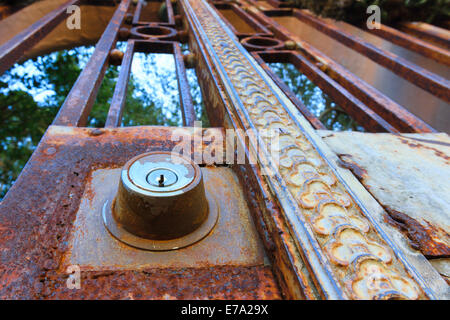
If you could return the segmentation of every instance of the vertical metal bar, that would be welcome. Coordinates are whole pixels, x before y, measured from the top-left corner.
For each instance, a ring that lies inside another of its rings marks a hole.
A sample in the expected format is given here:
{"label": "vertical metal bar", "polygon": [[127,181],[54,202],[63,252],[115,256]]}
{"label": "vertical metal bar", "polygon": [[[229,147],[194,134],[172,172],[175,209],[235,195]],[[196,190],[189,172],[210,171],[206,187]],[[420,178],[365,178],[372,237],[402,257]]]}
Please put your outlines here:
{"label": "vertical metal bar", "polygon": [[109,55],[111,50],[114,46],[118,35],[118,31],[123,21],[132,0],[122,0],[96,46],[95,51],[78,78],[68,95],[53,123],[55,125],[80,126],[85,125],[89,114],[96,97],[99,87],[101,83],[108,64]]}
{"label": "vertical metal bar", "polygon": [[118,127],[121,125],[123,110],[125,105],[127,93],[128,84],[134,52],[134,48],[135,42],[132,40],[128,40],[127,47],[123,58],[119,75],[115,88],[111,103],[106,120],[105,127]]}
{"label": "vertical metal bar", "polygon": [[[265,61],[284,62],[291,63],[311,81],[328,95],[345,111],[369,132],[389,132],[398,133],[398,131],[372,110],[365,105],[332,79],[302,56],[289,51],[267,51],[252,54],[256,60],[279,86],[282,81],[266,64]],[[297,106],[302,113],[304,112]],[[319,121],[315,116],[312,117]],[[294,104],[297,102],[293,100]]]}
{"label": "vertical metal bar", "polygon": [[180,104],[182,113],[183,125],[186,126],[193,126],[196,119],[196,117],[189,85],[187,78],[181,49],[179,43],[174,43],[174,56],[176,69],[177,79],[179,89],[180,97]]}
{"label": "vertical metal bar", "polygon": [[328,23],[322,19],[315,17],[303,10],[296,9],[293,14],[302,21],[310,25],[321,32],[339,41],[343,44],[352,49],[369,58],[379,64],[391,70],[398,75],[423,89],[433,94],[446,102],[450,102],[450,81],[437,75],[387,51],[379,49],[371,44],[367,43],[358,37],[349,35],[349,34]]}
{"label": "vertical metal bar", "polygon": [[386,132],[397,133],[399,132],[386,121],[376,113],[365,105],[351,94],[344,88],[315,66],[302,56],[298,54],[293,56],[293,62],[296,66],[301,68],[302,72],[312,81],[325,92],[340,106],[362,126],[368,131],[377,132]]}
{"label": "vertical metal bar", "polygon": [[[79,0],[70,0],[45,16],[21,32],[1,46],[0,47],[0,75],[2,74],[21,58],[26,51],[30,49],[49,33],[65,18],[67,9],[71,5],[75,5],[79,3]],[[7,32],[7,30],[2,30],[2,32]]]}
{"label": "vertical metal bar", "polygon": [[168,23],[171,24],[175,24],[175,20],[173,8],[172,3],[170,0],[166,0],[167,13]]}

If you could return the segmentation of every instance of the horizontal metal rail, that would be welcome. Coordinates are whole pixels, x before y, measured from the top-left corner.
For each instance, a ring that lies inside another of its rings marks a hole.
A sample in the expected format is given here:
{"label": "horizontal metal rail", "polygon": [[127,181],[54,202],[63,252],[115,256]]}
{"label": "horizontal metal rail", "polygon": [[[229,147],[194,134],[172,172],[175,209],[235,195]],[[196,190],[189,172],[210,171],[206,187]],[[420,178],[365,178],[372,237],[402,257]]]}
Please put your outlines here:
{"label": "horizontal metal rail", "polygon": [[[0,47],[0,75],[6,71],[16,62],[29,50],[54,29],[60,22],[64,20],[67,15],[67,8],[72,5],[76,5],[80,3],[80,0],[71,0],[49,13],[39,20],[15,36]],[[2,32],[7,32],[6,30],[2,30]]]}
{"label": "horizontal metal rail", "polygon": [[450,102],[450,81],[443,78],[404,59],[384,50],[378,48],[371,44],[364,41],[360,37],[353,36],[322,19],[314,16],[304,10],[293,9],[293,14],[302,21],[306,23],[325,34],[339,41],[343,44],[352,49],[369,58],[375,62],[391,70],[401,77],[447,102]]}
{"label": "horizontal metal rail", "polygon": [[118,36],[118,32],[130,5],[133,0],[122,0],[96,46],[94,52],[72,88],[56,117],[53,123],[54,125],[81,126],[85,125],[107,68],[110,52],[115,47],[115,43]]}

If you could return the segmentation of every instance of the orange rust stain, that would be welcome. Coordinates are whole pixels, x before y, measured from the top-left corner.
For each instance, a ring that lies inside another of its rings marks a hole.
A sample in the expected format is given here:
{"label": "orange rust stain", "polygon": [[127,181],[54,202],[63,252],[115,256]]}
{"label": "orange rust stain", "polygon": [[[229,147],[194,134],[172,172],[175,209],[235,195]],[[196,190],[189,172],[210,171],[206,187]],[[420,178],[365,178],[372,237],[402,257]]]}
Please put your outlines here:
{"label": "orange rust stain", "polygon": [[398,228],[407,235],[411,242],[410,243],[413,248],[422,252],[427,258],[437,258],[450,257],[450,247],[439,241],[439,234],[446,233],[445,230],[433,225],[426,221],[427,226],[424,226],[414,219],[403,213],[387,207],[384,207],[389,215],[386,220],[390,223]]}

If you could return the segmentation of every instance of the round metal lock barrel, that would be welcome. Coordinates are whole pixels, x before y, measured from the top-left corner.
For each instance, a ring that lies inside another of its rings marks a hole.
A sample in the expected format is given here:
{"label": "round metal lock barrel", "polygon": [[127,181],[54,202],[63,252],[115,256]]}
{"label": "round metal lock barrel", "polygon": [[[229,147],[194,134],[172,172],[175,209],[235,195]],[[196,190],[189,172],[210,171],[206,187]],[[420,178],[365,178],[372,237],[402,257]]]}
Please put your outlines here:
{"label": "round metal lock barrel", "polygon": [[106,227],[117,239],[135,247],[151,250],[171,250],[187,246],[200,240],[210,232],[217,221],[218,211],[214,198],[206,195],[201,169],[191,159],[167,152],[150,152],[134,157],[126,163],[122,170],[117,194],[112,201],[105,203],[103,210],[103,216]]}

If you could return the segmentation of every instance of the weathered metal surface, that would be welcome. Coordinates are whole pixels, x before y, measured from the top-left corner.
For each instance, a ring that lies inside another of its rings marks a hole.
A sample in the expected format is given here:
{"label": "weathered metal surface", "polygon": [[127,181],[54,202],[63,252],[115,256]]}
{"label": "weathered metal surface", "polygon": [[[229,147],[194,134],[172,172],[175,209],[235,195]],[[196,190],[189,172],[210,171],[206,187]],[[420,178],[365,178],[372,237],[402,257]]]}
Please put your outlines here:
{"label": "weathered metal surface", "polygon": [[177,31],[173,28],[166,26],[150,24],[148,25],[138,26],[131,29],[130,33],[131,37],[135,39],[148,40],[165,40],[167,41],[176,40],[178,37]]}
{"label": "weathered metal surface", "polygon": [[434,259],[430,260],[430,262],[433,266],[441,275],[448,284],[450,285],[450,258],[442,258],[440,259]]}
{"label": "weathered metal surface", "polygon": [[[274,274],[279,282],[282,289],[283,297],[290,299],[320,299],[320,294],[317,290],[313,279],[307,265],[303,263],[301,253],[295,244],[292,238],[287,224],[278,205],[277,201],[264,180],[258,168],[247,163],[242,165],[233,165],[234,170],[238,173],[241,184],[245,185],[244,192],[258,231],[263,241],[267,253],[271,259],[274,270]],[[228,101],[222,85],[218,83],[218,76],[211,61],[204,48],[199,36],[188,24],[189,31],[189,49],[197,56],[196,70],[210,121],[213,125],[222,126],[226,128],[239,128],[238,120],[227,105]],[[239,143],[243,145],[244,137],[239,136]],[[184,16],[184,7],[179,7]]]}
{"label": "weathered metal surface", "polygon": [[[60,263],[69,248],[70,236],[85,186],[90,180],[90,173],[97,168],[120,168],[129,158],[141,153],[154,150],[171,150],[177,142],[169,139],[176,128],[152,127],[140,127],[113,129],[94,129],[51,126],[16,183],[0,204],[0,243],[1,251],[0,294],[1,298],[49,298],[120,299],[163,299],[168,298],[189,299],[265,299],[280,298],[280,293],[269,266],[230,266],[176,269],[106,270],[81,272],[81,289],[75,290],[66,288],[67,273]],[[202,130],[203,135],[216,135],[221,129]],[[193,134],[193,128],[185,128],[186,134]],[[213,178],[221,181],[230,174]],[[206,141],[202,148],[208,147]]]}
{"label": "weathered metal surface", "polygon": [[[341,107],[357,121],[362,126],[367,130],[371,132],[399,132],[373,111],[352,95],[344,88],[328,76],[317,67],[302,56],[291,51],[278,51],[276,52],[262,52],[258,55],[267,62],[288,62],[294,65],[313,82],[327,94]],[[260,65],[271,75],[272,79],[278,78],[263,62],[257,59]],[[281,81],[276,81],[277,85]]]}
{"label": "weathered metal surface", "polygon": [[213,230],[206,238],[188,247],[172,251],[165,251],[155,252],[136,249],[120,242],[111,236],[103,225],[101,214],[104,201],[116,192],[121,169],[101,169],[93,172],[89,179],[78,211],[71,238],[68,252],[64,260],[65,265],[77,264],[84,270],[133,270],[151,268],[201,268],[215,266],[255,266],[264,264],[264,252],[252,221],[239,184],[231,169],[227,168],[202,167],[205,181],[205,187],[209,195],[214,195],[219,209],[219,220]]}
{"label": "weathered metal surface", "polygon": [[[254,7],[247,7],[247,11],[260,21],[264,22],[275,35],[283,40],[291,40],[295,42],[299,51],[318,66],[323,71],[329,76],[341,85],[367,106],[372,109],[384,119],[401,132],[434,132],[435,130],[423,121],[400,105],[367,83],[308,43],[303,39],[269,17],[275,11],[265,11],[265,15]],[[283,13],[277,10],[276,15],[280,15],[290,14],[290,11]]]}
{"label": "weathered metal surface", "polygon": [[106,299],[123,300],[137,299],[147,300],[158,299],[162,300],[177,299],[202,300],[209,299],[245,300],[250,299],[280,299],[281,295],[272,274],[270,267],[261,266],[247,267],[224,266],[220,267],[173,269],[169,268],[161,269],[151,269],[114,272],[107,271],[81,272],[81,286],[80,290],[66,289],[66,276],[52,272],[47,274],[43,281],[45,285],[36,297],[42,299],[84,299],[89,300]]}
{"label": "weathered metal surface", "polygon": [[[117,176],[119,169],[128,159],[142,152],[170,150],[180,142],[169,139],[175,128],[143,127],[112,129],[87,129],[51,126],[19,179],[0,205],[0,298],[95,298],[156,299],[279,298],[341,298],[369,299],[406,298],[449,298],[437,271],[427,264],[425,257],[403,246],[404,236],[385,221],[386,213],[347,169],[338,168],[345,165],[361,177],[368,173],[353,164],[345,164],[327,147],[290,101],[241,45],[213,8],[203,0],[181,0],[178,4],[183,12],[186,30],[177,34],[181,41],[189,34],[190,48],[197,60],[196,66],[211,121],[226,128],[274,129],[280,133],[281,165],[271,178],[261,174],[261,163],[271,163],[271,143],[262,136],[250,137],[250,145],[246,148],[247,158],[259,142],[262,147],[258,165],[233,165],[241,181],[241,187],[229,168],[204,168],[210,188],[207,193],[225,193],[220,203],[222,213],[234,208],[235,216],[226,216],[222,235],[218,226],[209,236],[200,242],[176,252],[199,250],[190,254],[161,258],[165,253],[141,257],[138,250],[116,242],[109,234],[87,233],[103,223],[89,220],[105,193],[115,194]],[[82,267],[82,287],[79,291],[66,288],[66,267],[74,257],[89,259]],[[181,49],[172,43],[136,41],[135,46],[126,59],[130,64],[133,50],[144,50],[149,46],[160,51],[176,49],[182,65]],[[68,125],[81,125],[89,112],[89,100],[73,107]],[[102,38],[104,47],[114,45],[120,25],[112,22]],[[273,266],[268,266],[243,197],[245,193],[251,213]],[[108,61],[104,60],[89,79],[96,83],[100,81]],[[123,99],[114,110],[110,123],[119,125]],[[113,18],[123,20],[124,0]],[[125,93],[129,67],[122,79],[121,95]],[[302,57],[314,76],[323,74]],[[222,141],[204,142],[202,147],[221,146]],[[224,238],[200,250],[218,234]],[[91,250],[82,250],[79,244],[88,239],[93,241],[86,246]],[[213,135],[222,129],[208,129],[202,134]],[[243,237],[237,245],[223,243],[234,242],[239,234]],[[89,88],[89,99],[95,96],[96,88]],[[109,241],[118,245],[105,254],[104,250],[114,246]],[[239,132],[238,139],[241,145],[245,139]],[[360,90],[363,85],[359,81],[355,86]],[[184,82],[180,89],[189,90]],[[438,272],[445,273],[444,267],[440,266]],[[317,63],[321,59],[308,57]],[[402,219],[403,228],[409,224]],[[192,129],[183,129],[188,135]],[[306,55],[314,53],[314,47]],[[245,226],[237,230],[236,225]]]}
{"label": "weathered metal surface", "polygon": [[64,103],[61,107],[53,123],[55,125],[82,126],[86,124],[89,113],[95,101],[96,95],[101,83],[108,64],[109,53],[115,46],[115,42],[118,36],[119,29],[124,19],[132,0],[122,0],[106,29],[97,44],[94,52],[69,93]]}
{"label": "weathered metal surface", "polygon": [[340,157],[342,161],[349,163],[350,168],[369,191],[387,211],[386,219],[405,233],[411,241],[411,245],[429,258],[446,257],[450,256],[450,215],[448,211],[450,207],[450,196],[448,190],[450,190],[450,139],[446,134],[412,135],[403,135],[348,133],[332,133],[326,132],[324,140]]}
{"label": "weathered metal surface", "polygon": [[67,7],[73,5],[79,4],[80,0],[70,0],[51,12],[35,23],[30,26],[26,29],[7,42],[0,46],[0,75],[2,74],[21,58],[25,52],[31,48],[55,28],[67,15]]}
{"label": "weathered metal surface", "polygon": [[[202,0],[181,1],[191,28],[200,40],[219,75],[221,83],[234,109],[231,113],[238,115],[244,128],[269,129],[278,130],[281,135],[279,148],[281,152],[280,169],[271,179],[266,179],[277,197],[297,246],[301,250],[321,292],[326,298],[388,298],[393,292],[397,295],[414,299],[427,297],[434,298],[435,294],[417,271],[390,239],[376,220],[382,210],[351,175],[333,164],[333,155],[296,109],[241,46],[226,25],[220,21],[210,6]],[[257,135],[257,139],[264,147],[261,157],[267,157],[268,141]],[[377,280],[375,286],[369,285],[374,276]],[[250,149],[254,148],[256,141],[251,139]],[[331,218],[333,212],[343,220]]]}
{"label": "weathered metal surface", "polygon": [[390,41],[405,48],[416,52],[420,54],[442,63],[450,67],[450,52],[447,50],[438,47],[402,32],[381,23],[380,28],[368,29],[365,28],[364,30],[372,33]]}
{"label": "weathered metal surface", "polygon": [[[187,78],[185,67],[184,58],[179,44],[175,42],[174,47],[174,55],[178,86],[180,94],[180,101],[183,123],[184,126],[193,126],[196,120],[196,116],[195,112],[189,84]],[[195,64],[195,58],[194,61]]]}
{"label": "weathered metal surface", "polygon": [[202,170],[191,158],[181,156],[170,152],[158,151],[139,155],[129,160],[122,169],[117,190],[104,198],[101,208],[103,222],[110,234],[123,243],[136,248],[153,251],[162,251],[175,250],[190,246],[200,241],[210,233],[217,223],[219,211],[215,195],[205,192]]}
{"label": "weathered metal surface", "polygon": [[381,65],[393,71],[398,75],[447,102],[450,102],[450,81],[433,73],[389,52],[380,49],[368,43],[357,37],[353,36],[324,20],[316,17],[303,10],[298,10],[294,9],[294,15],[304,22],[312,26],[318,30],[334,38],[354,50],[366,56]]}
{"label": "weathered metal surface", "polygon": [[241,185],[246,185],[243,189],[245,197],[257,229],[266,249],[266,253],[270,259],[274,271],[274,275],[277,279],[282,291],[283,297],[287,299],[305,299],[312,300],[321,298],[320,292],[317,291],[311,272],[303,261],[301,253],[295,244],[290,234],[288,225],[284,218],[276,199],[270,190],[268,185],[263,182],[263,177],[257,168],[247,164],[245,165],[234,165],[233,168],[239,178]]}
{"label": "weathered metal surface", "polygon": [[242,45],[249,51],[253,51],[276,50],[280,50],[284,48],[286,44],[282,41],[278,39],[274,38],[263,37],[251,36],[253,37],[248,37],[241,40]]}
{"label": "weathered metal surface", "polygon": [[450,31],[441,28],[422,22],[405,22],[398,25],[401,30],[414,35],[426,41],[429,41],[438,45],[447,50],[450,50]]}
{"label": "weathered metal surface", "polygon": [[131,66],[134,53],[134,41],[128,41],[127,44],[126,51],[125,51],[118,77],[108,112],[107,117],[105,124],[106,128],[118,127],[121,125],[122,119],[123,110],[125,106],[128,86],[128,82],[131,70]]}

